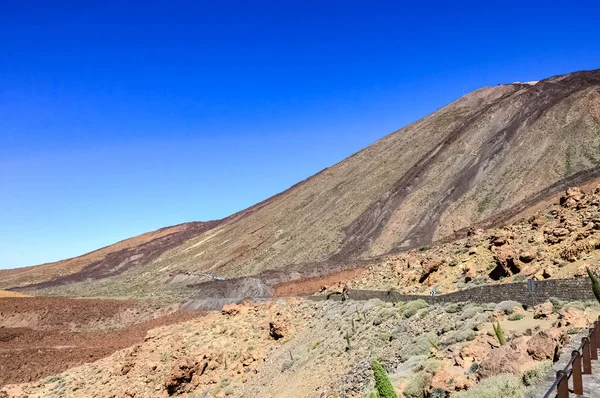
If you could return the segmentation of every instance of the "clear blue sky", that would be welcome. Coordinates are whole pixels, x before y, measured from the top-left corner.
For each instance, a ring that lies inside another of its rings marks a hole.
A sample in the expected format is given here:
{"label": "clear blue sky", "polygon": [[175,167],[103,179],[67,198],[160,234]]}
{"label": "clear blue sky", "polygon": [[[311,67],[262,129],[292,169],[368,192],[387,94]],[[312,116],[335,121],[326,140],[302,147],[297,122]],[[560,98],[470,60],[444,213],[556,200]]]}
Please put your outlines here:
{"label": "clear blue sky", "polygon": [[74,256],[140,233],[181,222],[221,218],[272,195],[351,154],[387,134],[439,108],[467,92],[486,85],[538,79],[575,70],[600,68],[600,6],[595,2],[527,2],[289,1],[268,2],[254,1],[138,2],[70,2],[3,2],[0,17],[0,268],[30,265]]}

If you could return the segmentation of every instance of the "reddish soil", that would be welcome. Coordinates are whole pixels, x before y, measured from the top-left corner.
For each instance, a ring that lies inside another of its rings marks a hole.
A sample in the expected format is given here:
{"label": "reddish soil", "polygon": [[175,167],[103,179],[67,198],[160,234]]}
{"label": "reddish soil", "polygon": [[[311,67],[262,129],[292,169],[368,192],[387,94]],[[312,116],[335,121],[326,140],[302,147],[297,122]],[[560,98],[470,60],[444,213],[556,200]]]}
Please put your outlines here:
{"label": "reddish soil", "polygon": [[319,276],[309,277],[305,279],[286,282],[278,284],[273,287],[274,296],[281,297],[300,296],[317,292],[324,286],[329,286],[338,283],[354,279],[361,275],[366,269],[359,267]]}
{"label": "reddish soil", "polygon": [[[60,298],[1,298],[0,303],[0,385],[32,381],[61,372],[69,368],[105,357],[120,349],[142,342],[147,331],[156,327],[183,321],[200,316],[200,313],[182,313],[178,312],[153,318],[149,308],[132,301],[98,300],[84,300]],[[127,323],[127,314],[135,314],[136,312],[148,314],[143,322],[123,327],[123,322]],[[84,332],[73,331],[77,327],[84,327]]]}

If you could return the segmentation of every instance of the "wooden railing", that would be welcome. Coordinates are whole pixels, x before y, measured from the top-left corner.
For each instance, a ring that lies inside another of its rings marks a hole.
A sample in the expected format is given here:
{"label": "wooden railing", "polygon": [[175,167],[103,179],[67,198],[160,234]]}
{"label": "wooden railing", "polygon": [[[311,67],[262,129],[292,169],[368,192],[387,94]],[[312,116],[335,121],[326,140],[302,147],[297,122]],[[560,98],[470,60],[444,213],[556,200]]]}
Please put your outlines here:
{"label": "wooden railing", "polygon": [[[556,397],[559,398],[568,398],[571,391],[576,395],[583,395],[584,391],[583,386],[583,374],[592,374],[592,360],[598,360],[598,346],[600,342],[600,316],[589,330],[588,335],[582,338],[582,342],[577,350],[572,351],[571,359],[562,370],[557,371],[556,380],[544,396],[544,398]],[[569,388],[569,380],[572,379],[572,389]]]}

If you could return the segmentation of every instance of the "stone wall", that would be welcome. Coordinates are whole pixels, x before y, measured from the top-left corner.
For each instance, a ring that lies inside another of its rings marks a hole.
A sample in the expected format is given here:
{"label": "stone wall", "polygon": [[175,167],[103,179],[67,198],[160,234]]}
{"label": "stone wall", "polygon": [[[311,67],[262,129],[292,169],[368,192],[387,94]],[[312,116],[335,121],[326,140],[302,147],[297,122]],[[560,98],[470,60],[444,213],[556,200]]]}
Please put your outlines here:
{"label": "stone wall", "polygon": [[[571,278],[569,279],[555,279],[536,281],[536,289],[533,295],[528,291],[526,282],[480,286],[451,293],[432,296],[428,295],[404,295],[393,291],[363,290],[349,290],[349,298],[355,300],[367,300],[376,298],[386,301],[407,301],[422,299],[430,304],[452,302],[465,302],[469,301],[479,303],[499,302],[509,300],[516,301],[529,306],[545,301],[552,297],[567,301],[586,300],[595,300],[589,278]],[[328,299],[341,300],[341,294],[333,294]],[[312,296],[311,298],[317,300],[324,300],[327,296]]]}

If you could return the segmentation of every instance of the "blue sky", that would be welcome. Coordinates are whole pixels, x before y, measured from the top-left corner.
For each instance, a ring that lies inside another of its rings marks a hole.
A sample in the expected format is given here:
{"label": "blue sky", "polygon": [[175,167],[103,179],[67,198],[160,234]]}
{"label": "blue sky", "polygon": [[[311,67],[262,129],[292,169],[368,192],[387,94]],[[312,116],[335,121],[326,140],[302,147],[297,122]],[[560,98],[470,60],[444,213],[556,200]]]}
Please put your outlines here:
{"label": "blue sky", "polygon": [[221,218],[268,197],[333,164],[387,134],[439,108],[466,93],[482,86],[538,79],[577,70],[600,68],[600,6],[592,2],[521,2],[400,2],[396,1],[208,2],[76,2],[4,3],[0,15],[0,263],[0,268],[30,265],[75,256],[140,233],[181,222]]}

